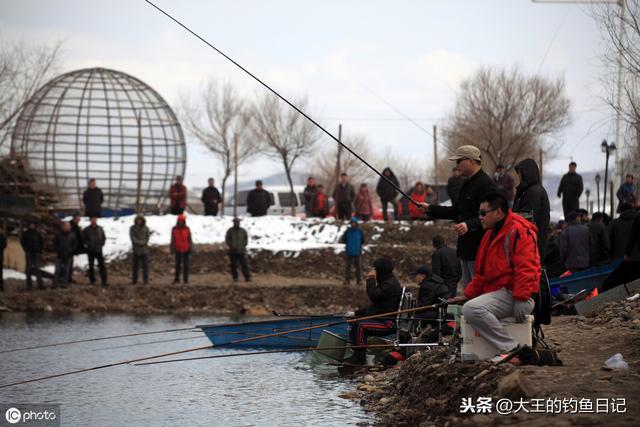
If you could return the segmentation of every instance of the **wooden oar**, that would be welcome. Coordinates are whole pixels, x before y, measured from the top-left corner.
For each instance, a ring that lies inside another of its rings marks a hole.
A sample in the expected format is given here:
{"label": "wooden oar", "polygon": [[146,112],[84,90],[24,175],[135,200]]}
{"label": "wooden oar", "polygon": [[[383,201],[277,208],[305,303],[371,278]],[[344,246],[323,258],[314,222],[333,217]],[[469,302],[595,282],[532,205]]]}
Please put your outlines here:
{"label": "wooden oar", "polygon": [[96,370],[155,359],[173,355],[220,347],[274,337],[281,336],[296,332],[301,332],[334,326],[344,323],[351,323],[359,321],[383,318],[399,314],[424,311],[431,310],[443,304],[435,304],[433,305],[383,313],[374,315],[334,322],[325,323],[309,327],[288,330],[276,333],[241,339],[215,345],[210,345],[161,354],[140,358],[132,359],[94,367],[76,370],[12,383],[8,384],[0,385],[0,389],[13,386],[81,373]]}

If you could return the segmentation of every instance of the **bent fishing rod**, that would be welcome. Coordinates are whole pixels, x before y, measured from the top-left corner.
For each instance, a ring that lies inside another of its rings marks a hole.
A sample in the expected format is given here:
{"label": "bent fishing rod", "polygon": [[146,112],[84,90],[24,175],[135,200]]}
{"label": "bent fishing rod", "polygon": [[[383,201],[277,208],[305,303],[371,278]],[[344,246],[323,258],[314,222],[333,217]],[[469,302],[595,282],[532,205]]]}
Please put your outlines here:
{"label": "bent fishing rod", "polygon": [[380,177],[417,207],[421,206],[412,197],[401,189],[394,183],[341,141],[322,126],[307,114],[275,90],[243,66],[177,19],[161,8],[149,0],[144,1],[188,32],[240,69],[272,93],[313,124],[364,164]]}
{"label": "bent fishing rod", "polygon": [[339,325],[343,323],[352,323],[365,320],[378,319],[408,313],[413,313],[435,309],[446,304],[445,302],[432,305],[389,312],[357,318],[353,318],[340,321],[325,323],[309,327],[286,330],[280,332],[235,340],[215,345],[210,345],[181,350],[149,356],[136,358],[112,363],[55,374],[0,385],[0,389],[30,383],[71,375],[113,367],[137,363],[160,358],[197,351],[223,347],[231,345],[286,335],[291,333],[311,331],[311,330]]}

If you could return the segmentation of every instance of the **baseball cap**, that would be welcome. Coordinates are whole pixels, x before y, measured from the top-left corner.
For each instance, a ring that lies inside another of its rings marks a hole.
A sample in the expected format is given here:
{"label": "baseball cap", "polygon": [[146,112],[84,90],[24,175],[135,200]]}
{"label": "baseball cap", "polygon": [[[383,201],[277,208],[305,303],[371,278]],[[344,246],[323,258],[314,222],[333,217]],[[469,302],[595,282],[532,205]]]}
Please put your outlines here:
{"label": "baseball cap", "polygon": [[481,151],[476,147],[472,145],[464,145],[459,147],[455,150],[455,154],[449,157],[449,161],[455,161],[461,159],[469,159],[474,160],[481,161]]}
{"label": "baseball cap", "polygon": [[429,268],[425,266],[420,266],[416,271],[412,272],[409,273],[409,276],[415,276],[419,274],[423,274],[428,276],[431,275],[431,272]]}

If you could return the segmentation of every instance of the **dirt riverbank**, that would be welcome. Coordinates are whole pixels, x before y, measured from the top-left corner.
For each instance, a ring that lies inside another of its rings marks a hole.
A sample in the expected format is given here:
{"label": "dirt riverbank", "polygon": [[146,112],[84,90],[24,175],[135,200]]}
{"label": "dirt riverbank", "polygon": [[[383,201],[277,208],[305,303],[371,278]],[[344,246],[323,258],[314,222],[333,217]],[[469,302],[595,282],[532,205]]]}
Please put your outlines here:
{"label": "dirt riverbank", "polygon": [[[637,426],[640,422],[640,301],[609,305],[591,317],[561,317],[553,319],[553,323],[545,328],[546,342],[557,351],[564,365],[559,367],[542,366],[494,366],[488,362],[475,364],[449,363],[446,351],[423,352],[415,355],[401,365],[383,372],[370,374],[359,387],[358,392],[348,397],[360,400],[367,410],[375,412],[379,425],[464,426],[493,425],[544,426],[604,425]],[[462,399],[470,397],[476,402],[478,397],[490,397],[494,404],[501,398],[507,397],[513,400],[522,398],[530,402],[534,399],[576,399],[591,399],[595,412],[597,399],[608,399],[611,412],[611,399],[625,399],[625,413],[591,413],[559,414],[534,413],[521,411],[514,415],[498,415],[494,409],[491,414],[461,414]],[[628,364],[628,369],[606,370],[602,368],[605,361],[616,353],[621,353]],[[509,375],[509,381],[521,382],[520,386],[510,389],[508,384],[499,385]]]}
{"label": "dirt riverbank", "polygon": [[[190,264],[190,282],[188,286],[173,286],[173,258],[167,246],[150,247],[150,286],[130,285],[131,257],[130,253],[108,264],[108,289],[90,285],[85,272],[77,271],[73,275],[76,282],[65,289],[52,290],[50,281],[46,280],[47,290],[26,292],[24,280],[6,279],[6,291],[0,294],[0,310],[16,311],[83,312],[102,312],[147,314],[174,313],[200,313],[226,315],[244,314],[267,315],[273,310],[290,313],[311,314],[341,313],[367,303],[364,287],[357,287],[353,280],[348,287],[344,283],[345,254],[332,248],[302,250],[298,252],[282,251],[276,252],[264,250],[250,252],[248,259],[254,280],[247,285],[242,279],[235,286],[231,281],[228,256],[224,245],[196,245]],[[422,264],[429,264],[432,253],[431,240],[436,234],[443,234],[451,243],[456,241],[448,223],[440,222],[436,224],[413,223],[369,223],[361,225],[367,240],[362,263],[364,276],[375,258],[386,256],[394,260],[397,274],[403,284],[410,284],[407,273]]]}

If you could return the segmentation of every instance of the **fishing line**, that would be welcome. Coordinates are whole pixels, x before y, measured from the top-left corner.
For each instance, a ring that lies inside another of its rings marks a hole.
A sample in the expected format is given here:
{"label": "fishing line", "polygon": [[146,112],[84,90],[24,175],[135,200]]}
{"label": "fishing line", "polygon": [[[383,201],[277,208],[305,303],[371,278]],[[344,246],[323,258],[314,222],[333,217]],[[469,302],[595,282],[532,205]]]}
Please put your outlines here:
{"label": "fishing line", "polygon": [[343,143],[336,137],[299,108],[280,94],[251,72],[226,54],[178,20],[149,0],[143,0],[148,4],[167,17],[222,56],[239,68],[255,80],[304,117],[316,126],[332,139],[363,163],[416,206],[419,207],[421,206],[410,196],[393,183],[390,179],[386,177],[360,156]]}

